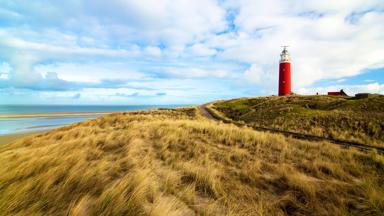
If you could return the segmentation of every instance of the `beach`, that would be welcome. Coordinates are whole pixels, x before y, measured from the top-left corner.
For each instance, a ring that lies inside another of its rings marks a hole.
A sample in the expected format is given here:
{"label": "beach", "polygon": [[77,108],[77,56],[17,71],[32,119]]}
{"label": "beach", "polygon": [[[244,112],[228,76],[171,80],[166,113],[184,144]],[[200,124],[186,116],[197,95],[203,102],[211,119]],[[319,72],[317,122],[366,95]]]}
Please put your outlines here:
{"label": "beach", "polygon": [[176,105],[129,105],[124,106],[120,105],[81,105],[77,106],[71,105],[0,105],[0,144],[4,144],[12,141],[16,139],[27,135],[49,130],[71,124],[99,117],[100,116],[112,113],[140,110],[145,110],[159,108],[172,108]]}
{"label": "beach", "polygon": [[103,115],[111,113],[109,112],[101,112],[77,113],[65,112],[61,113],[36,113],[14,114],[0,114],[0,145],[9,143],[20,138],[42,132],[69,124],[88,119],[97,117]]}
{"label": "beach", "polygon": [[1,145],[5,144],[10,143],[16,140],[27,136],[37,134],[35,133],[19,133],[15,134],[10,134],[4,135],[0,135],[0,145]]}
{"label": "beach", "polygon": [[34,133],[44,131],[70,124],[90,119],[97,118],[97,117],[109,113],[38,113],[34,114],[0,114],[0,136],[6,136],[15,137],[20,136],[17,134]]}
{"label": "beach", "polygon": [[89,112],[85,113],[83,112],[79,113],[63,112],[58,112],[56,113],[34,113],[16,114],[0,114],[0,119],[3,118],[24,118],[43,117],[50,117],[54,118],[54,117],[73,116],[96,116],[103,115],[111,113],[112,112]]}

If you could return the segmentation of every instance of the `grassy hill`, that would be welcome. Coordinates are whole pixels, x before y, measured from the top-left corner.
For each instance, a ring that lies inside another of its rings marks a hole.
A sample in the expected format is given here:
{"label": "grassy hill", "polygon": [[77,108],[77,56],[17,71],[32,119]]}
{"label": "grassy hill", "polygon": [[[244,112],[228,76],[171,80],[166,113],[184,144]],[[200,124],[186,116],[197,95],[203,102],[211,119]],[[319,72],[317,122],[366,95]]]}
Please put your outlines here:
{"label": "grassy hill", "polygon": [[195,107],[173,110],[159,110],[113,114],[71,125],[37,135],[27,137],[10,144],[0,146],[0,215],[168,215],[380,215],[384,210],[384,157],[374,152],[366,153],[351,149],[343,149],[330,143],[302,141],[273,134],[255,131],[249,128],[242,128],[229,124],[219,123],[203,118]]}
{"label": "grassy hill", "polygon": [[301,133],[343,140],[355,142],[361,144],[384,147],[384,95],[373,95],[372,97],[361,99],[356,99],[352,97],[320,96],[302,96],[245,98],[223,101],[213,104],[213,108],[219,111],[227,117],[233,120],[244,122],[250,125]]}

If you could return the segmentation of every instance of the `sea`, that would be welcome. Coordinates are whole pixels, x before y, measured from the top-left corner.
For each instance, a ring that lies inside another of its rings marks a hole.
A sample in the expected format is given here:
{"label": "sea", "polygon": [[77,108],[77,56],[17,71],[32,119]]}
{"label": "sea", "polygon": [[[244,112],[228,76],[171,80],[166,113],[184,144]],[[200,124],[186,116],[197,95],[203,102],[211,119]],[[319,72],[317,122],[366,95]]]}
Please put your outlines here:
{"label": "sea", "polygon": [[[145,110],[157,108],[173,108],[181,106],[179,105],[107,105],[0,105],[0,135],[35,132],[47,130],[82,121],[98,117],[98,114],[93,115],[89,115],[89,113],[103,113],[116,112],[140,110]],[[41,116],[41,114],[53,114],[56,113],[84,113],[84,115],[68,116],[54,115],[56,116]],[[36,114],[26,117],[22,117],[23,114]],[[8,116],[12,115],[12,117]]]}

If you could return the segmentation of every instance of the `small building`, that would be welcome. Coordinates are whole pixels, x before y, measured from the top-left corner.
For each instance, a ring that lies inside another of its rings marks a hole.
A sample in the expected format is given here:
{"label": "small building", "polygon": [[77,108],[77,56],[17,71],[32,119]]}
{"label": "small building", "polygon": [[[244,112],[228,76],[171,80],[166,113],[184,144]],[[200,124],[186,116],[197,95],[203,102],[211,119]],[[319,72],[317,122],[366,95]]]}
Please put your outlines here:
{"label": "small building", "polygon": [[342,88],[339,92],[328,92],[328,95],[333,96],[348,96],[343,90]]}
{"label": "small building", "polygon": [[359,94],[355,94],[355,98],[357,99],[361,99],[368,98],[372,95],[369,93],[357,93]]}

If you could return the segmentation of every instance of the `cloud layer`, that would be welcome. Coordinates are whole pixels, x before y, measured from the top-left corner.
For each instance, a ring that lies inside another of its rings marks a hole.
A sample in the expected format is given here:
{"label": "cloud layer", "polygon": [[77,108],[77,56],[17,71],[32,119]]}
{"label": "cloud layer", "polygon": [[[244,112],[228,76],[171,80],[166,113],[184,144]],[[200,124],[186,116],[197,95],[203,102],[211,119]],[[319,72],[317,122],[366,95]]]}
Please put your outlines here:
{"label": "cloud layer", "polygon": [[[14,103],[29,102],[26,98],[35,98],[35,103],[50,103],[54,97],[56,103],[169,103],[199,103],[214,99],[258,95],[275,94],[277,79],[278,60],[282,45],[290,45],[293,62],[293,81],[294,91],[302,93],[312,93],[317,83],[326,80],[353,77],[373,69],[383,70],[378,80],[383,80],[384,56],[384,4],[383,0],[298,1],[271,0],[267,2],[259,0],[155,0],[131,1],[127,0],[95,1],[41,1],[3,0],[0,9],[0,103]],[[382,93],[382,81],[378,81],[377,88],[370,83],[353,84],[355,92],[364,88],[368,91]],[[349,82],[323,88],[353,86]]]}

